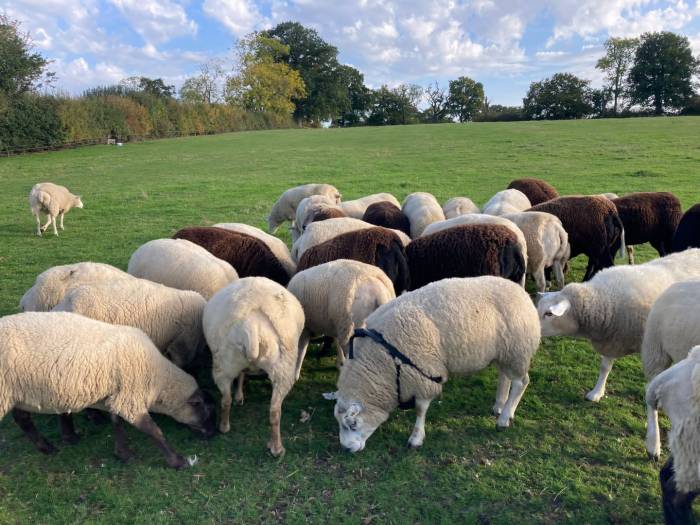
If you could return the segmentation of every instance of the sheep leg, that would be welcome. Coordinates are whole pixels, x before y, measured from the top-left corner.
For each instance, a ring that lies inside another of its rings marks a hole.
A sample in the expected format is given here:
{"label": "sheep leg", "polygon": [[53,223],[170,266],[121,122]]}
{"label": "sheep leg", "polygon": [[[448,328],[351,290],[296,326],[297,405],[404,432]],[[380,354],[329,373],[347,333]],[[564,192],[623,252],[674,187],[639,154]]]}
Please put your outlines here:
{"label": "sheep leg", "polygon": [[41,227],[41,231],[44,232],[46,231],[51,224],[52,220],[51,215],[49,214],[47,214],[47,222]]}
{"label": "sheep leg", "polygon": [[589,257],[589,258],[585,274],[583,280],[584,282],[587,281],[595,274],[596,270],[596,265],[591,257]]}
{"label": "sheep leg", "polygon": [[231,386],[232,380],[227,378],[223,381],[216,381],[217,385],[222,393],[221,404],[221,413],[219,426],[220,432],[225,433],[230,432],[230,412],[232,403],[231,392]]}
{"label": "sheep leg", "polygon": [[64,221],[63,223],[65,212],[61,212],[60,215],[60,229],[63,230],[64,230]]}
{"label": "sheep leg", "polygon": [[499,370],[499,377],[496,395],[496,400],[492,410],[494,415],[498,416],[501,414],[508,397],[511,384],[511,380],[504,372]]}
{"label": "sheep leg", "polygon": [[135,421],[134,426],[143,432],[151,436],[165,457],[166,461],[169,466],[179,470],[186,467],[188,464],[186,459],[175,451],[167,442],[161,430],[147,412]]}
{"label": "sheep leg", "polygon": [[114,433],[114,453],[119,459],[125,463],[127,463],[133,459],[135,455],[133,451],[128,446],[126,433],[123,424],[123,419],[115,414],[111,414],[111,419],[113,423]]}
{"label": "sheep leg", "polygon": [[416,416],[417,414],[415,425],[407,444],[411,448],[417,448],[423,445],[425,434],[425,420],[426,414],[432,400],[430,399],[415,399]]}
{"label": "sheep leg", "polygon": [[529,376],[527,373],[520,378],[512,379],[510,391],[507,401],[500,415],[497,420],[497,429],[504,429],[511,425],[515,411],[529,383]]}
{"label": "sheep leg", "polygon": [[271,438],[267,445],[271,454],[276,457],[282,456],[285,452],[282,442],[280,427],[281,419],[281,410],[282,402],[290,388],[284,388],[277,384],[273,384],[273,390],[271,398],[270,407]]}
{"label": "sheep leg", "polygon": [[236,391],[234,397],[236,404],[240,406],[244,404],[244,390],[245,372],[241,372],[238,376],[237,380]]}
{"label": "sheep leg", "polygon": [[79,443],[80,437],[75,431],[73,419],[71,414],[65,413],[59,415],[60,429],[63,443],[70,444],[74,444]]}
{"label": "sheep leg", "polygon": [[626,246],[626,248],[628,259],[628,263],[631,265],[635,265],[634,248],[633,246]]}
{"label": "sheep leg", "polygon": [[105,424],[109,422],[109,418],[101,411],[96,409],[88,408],[85,411],[87,419],[93,424],[97,425],[101,425]]}
{"label": "sheep leg", "polygon": [[37,235],[40,236],[42,235],[41,222],[40,215],[37,211],[34,215],[36,220],[37,226]]}
{"label": "sheep leg", "polygon": [[667,524],[685,524],[690,525],[696,523],[693,515],[692,506],[692,500],[698,495],[694,492],[686,493],[679,493],[676,488],[673,469],[673,457],[670,457],[659,473],[659,479],[661,487],[664,517]]}
{"label": "sheep leg", "polygon": [[606,384],[608,376],[613,366],[615,359],[604,356],[601,356],[601,362],[598,380],[594,388],[586,394],[586,399],[593,402],[598,402],[605,394]]}
{"label": "sheep leg", "polygon": [[14,420],[20,428],[39,451],[45,454],[54,454],[58,451],[50,442],[39,433],[32,421],[30,413],[20,409],[14,408],[12,411],[13,418]]}
{"label": "sheep leg", "polygon": [[648,455],[652,460],[659,461],[661,445],[660,442],[660,433],[658,421],[658,412],[657,408],[647,403],[646,409],[647,413],[647,424],[646,447]]}
{"label": "sheep leg", "polygon": [[545,278],[544,269],[540,269],[532,273],[532,275],[535,281],[537,292],[545,292],[547,286],[547,282]]}
{"label": "sheep leg", "polygon": [[56,222],[56,216],[52,216],[51,218],[53,229],[54,235],[57,236],[58,236],[58,234]]}
{"label": "sheep leg", "polygon": [[554,261],[553,267],[558,287],[561,289],[565,286],[565,280],[564,273],[562,265],[559,261]]}

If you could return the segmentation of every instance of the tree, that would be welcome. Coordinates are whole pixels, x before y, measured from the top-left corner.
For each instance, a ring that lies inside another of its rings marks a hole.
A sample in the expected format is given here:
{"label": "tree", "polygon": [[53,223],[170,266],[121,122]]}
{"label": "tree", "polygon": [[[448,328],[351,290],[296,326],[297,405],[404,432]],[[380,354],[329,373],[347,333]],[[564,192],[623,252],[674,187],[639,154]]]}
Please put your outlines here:
{"label": "tree", "polygon": [[166,85],[164,81],[161,78],[153,79],[141,76],[132,76],[121,80],[119,84],[128,90],[140,92],[159,98],[172,98],[175,94],[175,85]]}
{"label": "tree", "polygon": [[399,111],[399,121],[395,124],[409,124],[415,122],[417,118],[418,112],[417,106],[421,99],[423,94],[423,90],[420,86],[413,84],[401,84],[392,90],[395,96]]}
{"label": "tree", "polygon": [[55,78],[55,74],[47,71],[49,61],[33,50],[33,45],[30,35],[21,31],[19,22],[12,20],[4,14],[0,14],[0,93],[4,94],[9,97],[14,97],[30,91],[34,91],[51,84]]}
{"label": "tree", "polygon": [[280,115],[291,115],[295,108],[294,99],[301,100],[305,95],[305,85],[298,72],[292,69],[285,63],[279,60],[284,58],[289,51],[289,47],[276,40],[268,37],[264,33],[254,32],[239,41],[238,47],[239,73],[228,78],[226,84],[226,101],[249,111],[274,113]]}
{"label": "tree", "polygon": [[523,101],[524,106],[523,111],[525,116],[530,119],[566,119],[581,118],[592,113],[591,96],[589,81],[581,79],[570,73],[557,73],[550,78],[531,83],[529,90]]}
{"label": "tree", "polygon": [[635,54],[634,63],[627,78],[630,84],[632,101],[645,107],[653,107],[656,115],[662,115],[665,108],[676,109],[682,108],[693,95],[692,77],[698,70],[698,61],[693,55],[688,38],[668,32],[644,33]]}
{"label": "tree", "polygon": [[614,96],[612,88],[606,87],[598,89],[594,89],[590,91],[590,101],[592,108],[594,114],[599,117],[605,117],[609,103]]}
{"label": "tree", "polygon": [[425,90],[428,106],[425,112],[426,121],[434,123],[444,122],[449,110],[448,105],[448,98],[446,89],[440,87],[437,81],[435,83],[428,86]]}
{"label": "tree", "polygon": [[628,71],[634,59],[635,51],[639,43],[638,39],[634,38],[617,38],[611,37],[604,43],[606,54],[597,61],[596,68],[606,73],[607,87],[610,91],[613,99],[613,114],[617,115],[618,111],[618,103],[625,91]]}
{"label": "tree", "polygon": [[467,77],[460,77],[456,80],[449,81],[449,93],[448,102],[450,114],[461,122],[471,121],[476,116],[483,105],[484,97],[484,90],[482,84]]}
{"label": "tree", "polygon": [[224,77],[224,70],[222,62],[217,59],[213,59],[200,66],[200,74],[186,79],[180,89],[180,98],[187,102],[201,102],[210,104],[221,100],[221,82]]}
{"label": "tree", "polygon": [[339,84],[343,86],[345,97],[339,115],[336,120],[336,124],[341,127],[348,126],[355,126],[362,123],[370,106],[371,91],[364,84],[364,78],[361,72],[351,66],[341,65],[338,72],[339,76]]}

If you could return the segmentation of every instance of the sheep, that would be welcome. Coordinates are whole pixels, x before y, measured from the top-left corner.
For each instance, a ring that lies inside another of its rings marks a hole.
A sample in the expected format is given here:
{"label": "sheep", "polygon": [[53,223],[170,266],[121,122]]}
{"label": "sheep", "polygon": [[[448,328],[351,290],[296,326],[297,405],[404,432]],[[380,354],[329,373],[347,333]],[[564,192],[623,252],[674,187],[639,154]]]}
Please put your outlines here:
{"label": "sheep", "polygon": [[132,255],[128,264],[128,273],[135,277],[145,279],[181,290],[190,290],[198,293],[207,300],[218,290],[239,277],[236,271],[229,263],[214,256],[204,248],[185,239],[157,239],[148,242],[139,247]]}
{"label": "sheep", "polygon": [[700,490],[700,470],[697,466],[700,462],[700,366],[700,347],[696,346],[690,352],[688,357],[658,375],[647,385],[646,394],[647,412],[650,416],[649,426],[654,445],[659,447],[649,452],[657,458],[660,452],[660,446],[657,410],[661,407],[667,414],[671,423],[671,430],[668,435],[669,446],[671,455],[659,473],[665,522],[669,524],[688,524],[695,523],[691,504]]}
{"label": "sheep", "polygon": [[34,284],[22,297],[18,307],[23,311],[50,311],[61,301],[66,293],[72,289],[81,285],[104,282],[113,282],[119,280],[132,278],[129,274],[108,264],[89,262],[82,262],[72,264],[53,267],[41,273],[36,279]]}
{"label": "sheep", "polygon": [[280,260],[275,255],[265,242],[253,236],[221,228],[211,227],[190,227],[179,230],[173,237],[188,240],[203,247],[215,256],[231,264],[237,272],[239,277],[258,276],[268,277],[284,286],[289,282],[289,274]]}
{"label": "sheep", "polygon": [[507,188],[518,190],[524,194],[528,199],[532,206],[560,197],[559,194],[555,188],[544,180],[533,178],[522,178],[511,181]]}
{"label": "sheep", "polygon": [[396,407],[405,408],[415,404],[417,419],[408,443],[410,447],[422,446],[425,435],[425,416],[432,400],[441,394],[442,386],[450,375],[464,375],[478,372],[494,362],[500,371],[493,413],[498,415],[497,428],[505,428],[510,425],[519,402],[529,382],[528,369],[540,342],[540,332],[535,308],[524,288],[499,277],[485,276],[476,278],[460,278],[446,279],[405,294],[379,308],[366,319],[366,329],[355,332],[349,358],[340,371],[334,414],[339,424],[341,446],[354,453],[363,449],[368,438]]}
{"label": "sheep", "polygon": [[[73,208],[83,209],[84,205],[80,196],[74,195],[65,187],[51,183],[45,182],[34,185],[31,190],[29,196],[29,202],[32,213],[36,220],[37,228],[37,235],[41,236],[44,231],[52,224],[54,235],[58,236],[56,224],[56,218],[60,215],[60,228],[64,231],[64,215]],[[47,216],[47,223],[41,227],[41,222],[40,213],[45,212]]]}
{"label": "sheep", "polygon": [[482,208],[482,213],[492,215],[502,215],[508,213],[515,213],[529,209],[532,205],[526,195],[522,192],[516,189],[508,189],[497,192]]}
{"label": "sheep", "polygon": [[470,199],[465,197],[455,197],[448,200],[443,206],[443,212],[446,218],[449,219],[462,215],[474,213],[481,213],[481,211],[477,205]]}
{"label": "sheep", "polygon": [[341,208],[335,204],[333,200],[324,195],[313,195],[302,200],[296,210],[295,219],[290,229],[292,242],[296,241],[303,232],[308,224],[312,222],[312,217],[317,211],[332,208],[342,212]]}
{"label": "sheep", "polygon": [[420,236],[424,229],[430,224],[434,222],[444,220],[445,216],[437,200],[432,194],[424,192],[417,192],[408,195],[405,199],[402,205],[402,211],[409,219],[411,227],[411,238],[414,239]]}
{"label": "sheep", "polygon": [[678,225],[672,241],[672,251],[677,252],[685,250],[692,247],[700,247],[700,204],[695,204],[684,213]]}
{"label": "sheep", "polygon": [[641,350],[646,320],[654,302],[663,292],[676,282],[700,278],[700,248],[678,253],[635,266],[617,266],[603,270],[586,283],[569,283],[561,291],[542,294],[538,304],[543,336],[556,336],[563,335],[590,339],[593,349],[601,355],[600,373],[596,385],[586,396],[589,401],[597,402],[604,396],[607,379],[615,359]]}
{"label": "sheep", "polygon": [[353,260],[340,259],[319,265],[300,272],[289,281],[288,289],[302,304],[306,320],[306,327],[311,333],[336,338],[338,343],[337,361],[339,366],[343,364],[348,351],[348,344],[354,329],[363,326],[365,318],[378,307],[396,297],[392,283],[383,271],[374,266]]}
{"label": "sheep", "polygon": [[270,406],[270,420],[273,432],[267,447],[275,457],[284,453],[280,430],[281,404],[299,376],[309,339],[304,329],[305,319],[303,309],[297,298],[278,284],[268,279],[259,277],[248,277],[235,282],[220,290],[207,304],[204,310],[203,323],[205,336],[212,354],[212,373],[214,381],[222,394],[221,407],[220,431],[224,433],[230,431],[231,383],[243,370],[250,368],[266,372],[272,383],[272,394]]}
{"label": "sheep", "polygon": [[290,278],[296,273],[296,264],[290,255],[290,251],[285,242],[278,238],[265,232],[261,229],[244,223],[216,223],[213,227],[221,228],[252,236],[257,238],[264,242],[283,266],[287,272]]}
{"label": "sheep", "polygon": [[358,219],[361,219],[369,206],[378,202],[389,202],[398,207],[401,205],[394,195],[387,193],[377,193],[354,200],[341,202],[340,206],[346,216]]}
{"label": "sheep", "polygon": [[603,196],[567,196],[551,200],[532,207],[528,211],[537,211],[553,214],[559,218],[568,235],[570,247],[570,257],[574,257],[580,254],[585,254],[588,258],[587,268],[584,277],[584,281],[589,280],[597,271],[614,265],[614,254],[620,248],[620,254],[624,254],[625,236],[623,226],[614,204]]}
{"label": "sheep", "polygon": [[296,209],[301,201],[305,198],[314,195],[326,195],[336,204],[340,203],[341,199],[341,194],[334,186],[327,184],[307,184],[287,189],[273,205],[271,212],[267,219],[269,233],[274,233],[280,225],[287,220],[294,221]]}
{"label": "sheep", "polygon": [[[291,255],[294,260],[299,261],[304,252],[313,247],[341,234],[359,230],[373,228],[372,224],[365,222],[361,220],[347,217],[349,218],[343,218],[331,219],[324,221],[309,224],[304,233],[293,245],[291,251]],[[398,236],[404,246],[407,246],[411,240],[405,233],[399,230],[391,230]]]}
{"label": "sheep", "polygon": [[94,283],[78,286],[67,292],[53,310],[76,313],[97,320],[113,324],[131,326],[138,328],[145,332],[164,355],[180,368],[184,368],[190,365],[198,353],[204,349],[204,341],[202,329],[202,314],[206,302],[202,296],[196,292],[175,289],[143,279],[132,277],[118,281]]}
{"label": "sheep", "polygon": [[[682,215],[680,200],[670,192],[641,192],[633,193],[611,200],[615,206],[624,227],[625,235],[625,242],[627,247],[648,242],[663,256],[671,252],[673,237]],[[629,264],[634,264],[634,253],[628,249]]]}
{"label": "sheep", "polygon": [[517,236],[510,227],[497,224],[465,224],[434,233],[414,240],[406,249],[410,278],[410,289],[414,290],[434,281],[452,277],[472,277],[484,275],[500,276],[518,283],[524,285],[526,267],[525,258]]}
{"label": "sheep", "polygon": [[390,230],[379,227],[365,229],[344,233],[305,251],[301,257],[297,268],[299,272],[318,265],[338,259],[350,259],[355,260],[376,266],[383,270],[392,282],[396,295],[406,290],[409,284],[409,274],[404,247],[397,235]]}
{"label": "sheep", "polygon": [[531,275],[535,281],[538,292],[545,292],[547,285],[547,281],[545,277],[545,269],[551,267],[554,271],[558,286],[562,289],[565,284],[564,271],[569,258],[570,248],[568,240],[568,234],[557,217],[549,213],[537,212],[520,212],[501,216],[515,224],[523,234],[527,244],[527,273]]}
{"label": "sheep", "polygon": [[382,201],[370,205],[362,216],[362,220],[372,225],[380,226],[400,231],[410,236],[410,222],[407,216],[401,210],[398,206],[388,201]]}
{"label": "sheep", "polygon": [[198,388],[195,379],[165,359],[142,331],[129,327],[112,325],[71,313],[59,312],[27,312],[4,317],[0,321],[0,409],[0,420],[11,410],[13,418],[39,451],[49,454],[56,452],[56,448],[39,433],[32,422],[30,413],[60,414],[64,441],[76,443],[78,436],[74,430],[70,414],[90,407],[110,412],[114,423],[115,454],[127,463],[134,456],[127,446],[123,420],[127,422],[153,438],[170,466],[179,469],[186,467],[189,463],[167,443],[162,432],[150,416],[149,412],[163,413],[210,438],[216,431],[212,397]]}

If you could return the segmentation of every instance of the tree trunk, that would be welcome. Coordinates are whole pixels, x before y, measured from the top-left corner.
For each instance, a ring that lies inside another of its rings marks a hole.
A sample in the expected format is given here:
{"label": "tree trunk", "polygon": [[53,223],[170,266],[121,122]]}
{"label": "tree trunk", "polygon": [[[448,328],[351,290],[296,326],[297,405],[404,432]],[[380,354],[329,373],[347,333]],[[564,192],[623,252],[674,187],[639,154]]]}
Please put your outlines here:
{"label": "tree trunk", "polygon": [[655,115],[659,116],[663,114],[663,109],[662,98],[660,94],[656,93],[655,93],[654,97],[655,111]]}

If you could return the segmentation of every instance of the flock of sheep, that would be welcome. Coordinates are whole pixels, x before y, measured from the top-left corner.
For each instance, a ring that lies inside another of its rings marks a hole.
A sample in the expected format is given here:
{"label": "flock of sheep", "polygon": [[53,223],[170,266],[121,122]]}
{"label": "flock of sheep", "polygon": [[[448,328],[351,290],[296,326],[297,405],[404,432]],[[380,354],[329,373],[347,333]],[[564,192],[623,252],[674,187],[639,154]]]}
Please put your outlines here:
{"label": "flock of sheep", "polygon": [[[93,419],[108,411],[115,426],[115,454],[126,462],[132,458],[122,425],[125,420],[153,438],[171,467],[182,468],[189,464],[168,443],[148,412],[165,413],[208,437],[217,433],[214,400],[189,373],[209,354],[213,379],[222,394],[218,430],[228,433],[231,404],[244,402],[244,375],[264,372],[272,382],[269,450],[274,456],[284,453],[280,428],[281,404],[299,377],[310,338],[321,336],[325,346],[337,341],[338,380],[335,409],[341,446],[356,453],[396,408],[415,407],[417,418],[408,445],[419,448],[425,439],[425,412],[450,375],[472,374],[495,363],[500,374],[493,408],[498,428],[508,428],[529,382],[528,369],[542,337],[564,335],[589,339],[601,358],[600,376],[586,399],[600,401],[615,358],[641,351],[647,380],[647,453],[658,459],[660,446],[657,409],[662,408],[672,421],[669,445],[672,455],[660,475],[666,520],[673,523],[692,519],[691,502],[700,483],[700,346],[700,301],[700,203],[683,214],[677,197],[665,192],[560,197],[553,187],[539,179],[519,179],[494,195],[481,210],[467,197],[455,197],[441,206],[431,193],[411,193],[402,204],[388,192],[344,202],[337,188],[327,184],[308,184],[286,190],[271,208],[268,233],[244,223],[182,228],[172,239],[153,239],[132,254],[127,273],[103,263],[83,262],[46,269],[21,299],[22,313],[0,318],[0,418],[9,413],[39,450],[48,454],[56,449],[35,429],[29,413],[59,414],[63,441],[77,441],[70,413],[86,410]],[[60,186],[44,182],[33,187],[29,199],[39,235],[59,218],[73,207],[83,208],[81,199]],[[633,260],[632,246],[649,242],[662,257],[643,264],[613,266],[617,251]],[[564,285],[569,258],[583,253],[589,258],[584,282]],[[291,221],[292,249],[272,234],[285,221]],[[540,294],[536,307],[524,288],[528,273]],[[545,292],[553,275],[560,291]],[[40,212],[50,219],[41,228]]]}

